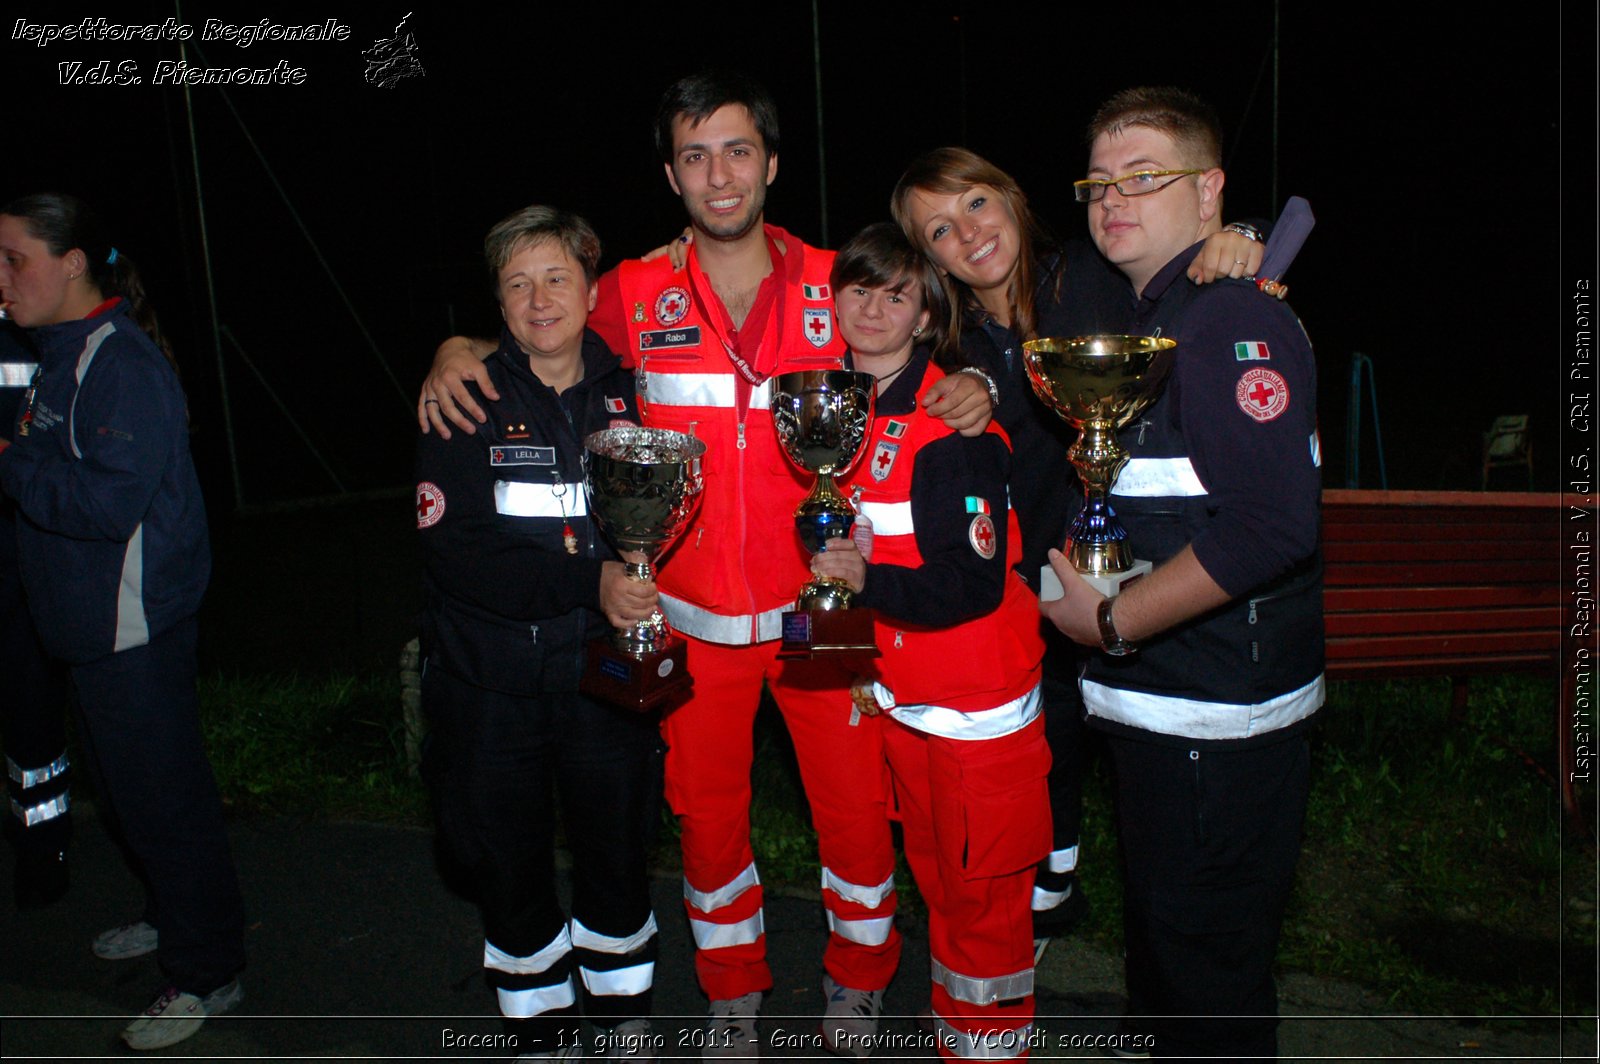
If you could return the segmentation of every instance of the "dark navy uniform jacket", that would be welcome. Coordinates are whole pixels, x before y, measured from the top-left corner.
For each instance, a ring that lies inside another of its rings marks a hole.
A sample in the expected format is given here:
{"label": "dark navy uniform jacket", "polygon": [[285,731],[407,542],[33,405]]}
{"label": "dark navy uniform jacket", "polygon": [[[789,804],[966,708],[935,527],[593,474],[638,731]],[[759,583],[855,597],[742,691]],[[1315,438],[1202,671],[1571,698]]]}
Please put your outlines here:
{"label": "dark navy uniform jacket", "polygon": [[1194,286],[1183,277],[1200,244],[1173,259],[1147,286],[1137,308],[1133,329],[1140,334],[1156,333],[1178,341],[1174,365],[1158,402],[1117,437],[1132,457],[1113,487],[1111,500],[1137,557],[1160,564],[1190,545],[1206,573],[1233,597],[1231,602],[1147,640],[1137,654],[1121,659],[1094,654],[1085,673],[1084,696],[1091,718],[1142,733],[1229,742],[1283,734],[1322,705],[1323,640],[1320,539],[1320,458],[1316,433],[1316,369],[1309,340],[1289,307],[1241,280]]}
{"label": "dark navy uniform jacket", "polygon": [[0,453],[0,490],[11,497],[22,515],[17,527],[23,579],[39,636],[52,656],[71,663],[84,663],[143,644],[197,612],[210,574],[209,542],[202,498],[189,449],[187,403],[176,374],[160,350],[134,322],[123,300],[96,316],[30,330],[42,370],[36,390],[29,433],[12,435],[13,446]]}
{"label": "dark navy uniform jacket", "polygon": [[[425,562],[423,648],[430,667],[441,667],[468,683],[516,695],[575,690],[582,671],[585,641],[607,628],[600,611],[599,586],[602,563],[618,557],[588,515],[582,461],[584,436],[617,423],[637,424],[634,380],[595,332],[586,332],[583,345],[584,379],[559,395],[539,379],[507,332],[485,365],[502,399],[492,404],[477,396],[490,418],[476,433],[445,441],[432,433],[419,439],[417,516]],[[563,542],[565,527],[575,536],[577,554],[568,553]]]}

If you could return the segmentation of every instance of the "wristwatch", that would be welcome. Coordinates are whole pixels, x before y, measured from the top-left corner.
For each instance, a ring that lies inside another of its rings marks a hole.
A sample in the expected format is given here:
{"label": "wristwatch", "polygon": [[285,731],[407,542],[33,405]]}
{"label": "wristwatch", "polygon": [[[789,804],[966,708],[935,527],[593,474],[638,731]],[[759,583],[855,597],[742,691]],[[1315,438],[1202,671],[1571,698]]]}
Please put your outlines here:
{"label": "wristwatch", "polygon": [[1134,653],[1138,648],[1136,644],[1122,638],[1116,630],[1113,617],[1113,606],[1116,600],[1110,596],[1101,600],[1097,607],[1096,618],[1101,640],[1101,649],[1110,656],[1121,657]]}
{"label": "wristwatch", "polygon": [[1223,227],[1224,231],[1232,232],[1244,237],[1252,242],[1261,243],[1263,239],[1261,232],[1255,227],[1247,223],[1237,221],[1229,223]]}

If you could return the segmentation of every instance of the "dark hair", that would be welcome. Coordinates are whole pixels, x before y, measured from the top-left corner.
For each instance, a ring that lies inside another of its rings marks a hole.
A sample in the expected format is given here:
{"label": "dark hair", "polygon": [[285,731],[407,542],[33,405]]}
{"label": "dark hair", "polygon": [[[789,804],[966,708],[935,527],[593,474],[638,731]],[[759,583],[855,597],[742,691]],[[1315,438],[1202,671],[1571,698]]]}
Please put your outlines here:
{"label": "dark hair", "polygon": [[[926,235],[916,230],[910,213],[910,196],[919,189],[944,194],[958,194],[980,184],[992,188],[1001,198],[1017,225],[1021,244],[1017,268],[1006,293],[1011,312],[1010,328],[1024,340],[1033,339],[1037,323],[1036,304],[1038,258],[1056,243],[1032,213],[1022,189],[1010,175],[976,153],[962,147],[946,147],[931,151],[913,161],[899,179],[891,197],[891,213],[910,242],[927,253]],[[959,309],[974,304],[976,299],[965,284],[946,274],[941,277],[949,305],[957,311],[950,315],[949,336],[951,344],[959,345],[962,322]]]}
{"label": "dark hair", "polygon": [[149,306],[140,274],[134,263],[124,251],[113,246],[99,218],[89,205],[73,196],[61,193],[41,193],[16,199],[0,208],[0,214],[16,217],[25,222],[29,235],[45,243],[51,255],[60,258],[76,248],[85,254],[88,283],[103,296],[119,296],[127,301],[132,318],[157,346],[176,371],[177,365],[172,349],[162,333],[153,308]]}
{"label": "dark hair", "polygon": [[770,92],[760,83],[741,73],[722,70],[710,70],[686,76],[668,88],[659,102],[655,124],[655,145],[662,160],[670,165],[673,160],[673,123],[681,117],[687,119],[691,126],[698,125],[724,106],[742,105],[749,113],[763,142],[764,150],[769,157],[777,154],[779,146],[779,129],[776,103]]}
{"label": "dark hair", "polygon": [[1151,128],[1168,135],[1180,149],[1187,165],[1208,168],[1221,167],[1222,132],[1220,119],[1212,106],[1191,91],[1169,86],[1128,88],[1113,95],[1096,110],[1087,130],[1087,140],[1091,145],[1102,134],[1118,132],[1130,126]]}
{"label": "dark hair", "polygon": [[598,278],[601,243],[596,233],[584,218],[568,211],[541,205],[531,205],[511,214],[496,224],[485,237],[484,252],[492,286],[498,296],[499,272],[515,255],[528,246],[548,242],[556,243],[582,268],[586,284],[593,285]]}
{"label": "dark hair", "polygon": [[902,290],[913,281],[919,286],[924,307],[929,311],[928,323],[918,341],[930,347],[935,362],[947,370],[966,364],[948,341],[948,309],[938,275],[925,256],[909,243],[894,222],[871,223],[838,249],[829,279],[835,292],[849,286]]}

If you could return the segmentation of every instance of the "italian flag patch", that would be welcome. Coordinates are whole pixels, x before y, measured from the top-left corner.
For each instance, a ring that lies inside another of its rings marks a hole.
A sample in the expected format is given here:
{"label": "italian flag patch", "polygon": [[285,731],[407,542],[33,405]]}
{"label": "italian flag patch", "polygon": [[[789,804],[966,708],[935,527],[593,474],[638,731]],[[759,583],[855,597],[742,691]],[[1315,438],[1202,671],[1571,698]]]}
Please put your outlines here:
{"label": "italian flag patch", "polygon": [[1251,361],[1270,360],[1270,353],[1266,343],[1258,341],[1246,341],[1244,342],[1237,342],[1234,346],[1236,361]]}
{"label": "italian flag patch", "polygon": [[831,290],[829,285],[818,285],[802,284],[803,299],[810,301],[827,301],[831,299]]}
{"label": "italian flag patch", "polygon": [[965,498],[965,507],[967,513],[976,514],[988,514],[991,512],[989,503],[985,498],[969,496]]}
{"label": "italian flag patch", "polygon": [[892,419],[888,421],[884,430],[884,434],[887,438],[898,439],[904,436],[908,426],[907,422]]}

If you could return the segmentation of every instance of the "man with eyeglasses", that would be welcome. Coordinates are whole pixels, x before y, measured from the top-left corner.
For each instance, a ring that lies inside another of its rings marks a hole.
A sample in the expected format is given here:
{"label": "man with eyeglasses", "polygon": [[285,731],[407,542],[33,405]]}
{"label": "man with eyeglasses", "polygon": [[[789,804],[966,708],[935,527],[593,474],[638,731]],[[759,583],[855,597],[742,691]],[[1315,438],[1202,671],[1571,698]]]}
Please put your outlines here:
{"label": "man with eyeglasses", "polygon": [[1146,87],[1116,94],[1091,122],[1089,176],[1075,185],[1097,247],[1129,279],[1139,300],[1134,332],[1176,339],[1176,359],[1164,392],[1140,422],[1118,435],[1131,457],[1111,491],[1136,553],[1157,563],[1154,572],[1107,600],[1078,577],[1058,551],[1050,555],[1066,594],[1041,607],[1058,628],[1079,643],[1102,648],[1089,662],[1081,687],[1090,721],[1106,732],[1116,771],[1116,798],[1126,877],[1125,922],[1129,1031],[1150,1036],[1155,1055],[1212,1058],[1272,1057],[1276,1051],[1276,992],[1270,972],[1299,847],[1309,780],[1306,729],[1324,700],[1316,371],[1309,341],[1289,308],[1246,281],[1227,280],[1200,288],[1180,282],[1201,241],[1221,228],[1220,129],[1213,109],[1186,91]]}

